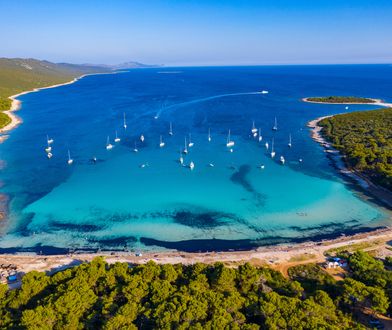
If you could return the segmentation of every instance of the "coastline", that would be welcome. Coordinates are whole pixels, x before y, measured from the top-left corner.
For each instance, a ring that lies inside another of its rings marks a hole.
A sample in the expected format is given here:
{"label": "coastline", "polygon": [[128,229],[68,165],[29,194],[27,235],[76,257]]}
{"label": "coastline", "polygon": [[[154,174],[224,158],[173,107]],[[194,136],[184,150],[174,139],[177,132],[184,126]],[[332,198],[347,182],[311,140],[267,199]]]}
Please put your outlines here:
{"label": "coastline", "polygon": [[361,189],[367,193],[369,193],[388,208],[392,211],[392,194],[384,188],[377,185],[373,183],[365,176],[358,172],[347,167],[344,161],[344,156],[336,149],[323,137],[321,133],[322,127],[317,124],[322,120],[331,117],[334,115],[330,115],[317,118],[308,122],[307,126],[311,129],[311,138],[318,143],[324,148],[324,152],[328,153],[328,157],[332,160],[334,165],[340,174],[341,174],[355,182]]}
{"label": "coastline", "polygon": [[2,263],[16,264],[18,271],[24,273],[34,270],[52,273],[89,261],[98,256],[104,256],[108,263],[125,262],[132,264],[144,264],[151,261],[161,264],[193,264],[197,262],[211,264],[218,262],[222,262],[230,266],[236,266],[248,262],[256,266],[267,266],[286,274],[289,267],[300,264],[325,262],[326,258],[325,253],[329,250],[344,247],[349,248],[359,244],[367,244],[364,249],[377,249],[383,254],[392,255],[392,250],[386,249],[386,245],[392,238],[392,226],[370,232],[355,234],[351,236],[341,236],[334,239],[324,240],[320,242],[312,241],[296,244],[286,244],[261,247],[254,250],[242,251],[214,252],[185,252],[179,251],[145,252],[142,256],[131,252],[116,252],[82,253],[55,255],[41,255],[28,253],[6,254],[1,255]]}
{"label": "coastline", "polygon": [[10,123],[4,127],[0,129],[0,144],[4,142],[9,136],[7,133],[19,126],[23,122],[21,118],[14,113],[22,108],[22,101],[16,99],[20,96],[30,93],[41,91],[41,90],[55,88],[66,85],[70,85],[87,76],[93,75],[108,74],[113,74],[119,71],[115,71],[113,72],[92,73],[84,74],[69,81],[62,83],[52,85],[43,87],[35,88],[31,90],[21,92],[8,97],[8,98],[12,100],[12,104],[10,109],[2,112],[8,115],[11,119]]}

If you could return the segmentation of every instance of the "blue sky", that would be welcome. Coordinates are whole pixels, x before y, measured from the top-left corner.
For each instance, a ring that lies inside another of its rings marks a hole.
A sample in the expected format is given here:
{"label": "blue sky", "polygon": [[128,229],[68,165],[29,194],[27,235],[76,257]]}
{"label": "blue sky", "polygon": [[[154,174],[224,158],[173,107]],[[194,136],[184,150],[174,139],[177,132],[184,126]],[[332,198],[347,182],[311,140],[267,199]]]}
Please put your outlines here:
{"label": "blue sky", "polygon": [[346,63],[392,63],[392,0],[309,0],[207,1],[111,0],[101,0],[12,1],[0,0],[0,30],[1,42],[0,57],[28,57],[76,63],[115,63],[132,60],[148,63],[172,65],[225,65]]}

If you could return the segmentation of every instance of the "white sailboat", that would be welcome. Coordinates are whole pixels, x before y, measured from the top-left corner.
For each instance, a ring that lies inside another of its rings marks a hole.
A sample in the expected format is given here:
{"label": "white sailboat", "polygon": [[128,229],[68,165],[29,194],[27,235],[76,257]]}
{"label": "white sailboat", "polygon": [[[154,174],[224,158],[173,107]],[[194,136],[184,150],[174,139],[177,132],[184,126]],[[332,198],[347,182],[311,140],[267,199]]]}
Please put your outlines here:
{"label": "white sailboat", "polygon": [[285,160],[284,156],[280,156],[280,161],[283,166],[285,164]]}
{"label": "white sailboat", "polygon": [[107,138],[106,149],[109,150],[113,148],[113,146],[110,142],[109,135]]}
{"label": "white sailboat", "polygon": [[191,135],[189,132],[189,140],[188,147],[190,148],[194,146],[194,144],[191,140]]}
{"label": "white sailboat", "polygon": [[269,143],[267,141],[265,144],[265,147],[268,151],[269,147]]}
{"label": "white sailboat", "polygon": [[275,154],[274,147],[274,139],[272,139],[271,155],[271,158],[274,158],[276,153]]}
{"label": "white sailboat", "polygon": [[162,135],[160,135],[160,140],[159,147],[161,147],[161,148],[165,146],[165,143],[163,142]]}
{"label": "white sailboat", "polygon": [[138,151],[137,145],[135,140],[134,144],[134,148],[133,150],[136,154]]}
{"label": "white sailboat", "polygon": [[173,136],[172,123],[173,122],[170,122],[169,131],[169,135],[172,136]]}
{"label": "white sailboat", "polygon": [[231,136],[230,128],[228,132],[228,133],[226,146],[230,148],[234,146],[235,144],[235,142],[231,140],[230,134]]}
{"label": "white sailboat", "polygon": [[68,162],[67,160],[68,165],[74,164],[73,163],[73,159],[72,159],[70,154],[70,150],[68,150]]}
{"label": "white sailboat", "polygon": [[261,142],[262,140],[261,129],[259,128],[258,132],[259,138],[258,136],[258,141]]}
{"label": "white sailboat", "polygon": [[272,130],[277,131],[278,130],[277,119],[275,116],[274,127],[273,125]]}
{"label": "white sailboat", "polygon": [[48,134],[47,137],[47,144],[49,145],[53,143],[54,141],[54,139],[53,138],[49,138]]}
{"label": "white sailboat", "polygon": [[118,143],[119,142],[122,140],[118,137],[117,132],[116,130],[115,132],[115,137],[114,142]]}
{"label": "white sailboat", "polygon": [[189,165],[190,170],[193,170],[195,166],[194,162],[192,160]]}
{"label": "white sailboat", "polygon": [[289,140],[288,147],[290,147],[291,149],[292,145],[292,141],[291,134],[289,134]]}
{"label": "white sailboat", "polygon": [[185,136],[185,139],[183,153],[186,154],[188,153],[188,149],[187,140]]}
{"label": "white sailboat", "polygon": [[126,115],[124,111],[123,116],[123,125],[124,129],[127,129],[126,119]]}
{"label": "white sailboat", "polygon": [[256,127],[255,128],[255,123],[253,120],[252,125],[252,127],[251,132],[255,138],[256,134],[257,136],[257,131],[258,131]]}
{"label": "white sailboat", "polygon": [[181,152],[180,155],[179,162],[182,166],[184,163],[184,157],[183,159]]}
{"label": "white sailboat", "polygon": [[144,142],[145,138],[143,134],[140,136],[141,143],[142,142]]}
{"label": "white sailboat", "polygon": [[210,129],[209,127],[208,134],[208,140],[210,143],[212,139],[211,136]]}

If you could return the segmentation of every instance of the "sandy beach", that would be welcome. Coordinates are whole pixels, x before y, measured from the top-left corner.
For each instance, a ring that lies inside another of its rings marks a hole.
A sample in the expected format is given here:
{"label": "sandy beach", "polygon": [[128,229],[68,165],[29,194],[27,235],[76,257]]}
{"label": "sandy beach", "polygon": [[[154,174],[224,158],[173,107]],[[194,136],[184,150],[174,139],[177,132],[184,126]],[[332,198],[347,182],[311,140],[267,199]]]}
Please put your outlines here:
{"label": "sandy beach", "polygon": [[286,274],[288,268],[295,265],[313,262],[317,263],[321,263],[325,261],[325,252],[328,250],[342,247],[353,248],[357,245],[366,243],[365,250],[376,250],[379,256],[392,255],[392,251],[387,247],[391,245],[392,235],[392,228],[386,228],[377,230],[371,233],[362,233],[351,236],[344,236],[331,240],[325,240],[321,242],[308,242],[297,244],[288,244],[273,246],[262,247],[252,251],[224,252],[190,253],[175,251],[146,253],[141,256],[137,256],[133,253],[129,252],[115,252],[80,254],[75,254],[48,256],[31,254],[8,254],[0,255],[0,264],[13,264],[17,266],[19,272],[23,273],[34,270],[41,271],[53,272],[77,265],[83,262],[89,262],[95,257],[103,255],[108,263],[125,262],[132,264],[143,264],[149,261],[153,261],[160,264],[168,263],[173,264],[181,263],[184,264],[193,264],[198,262],[209,263],[222,262],[230,266],[236,266],[248,262],[256,266],[268,266],[274,269],[279,270]]}

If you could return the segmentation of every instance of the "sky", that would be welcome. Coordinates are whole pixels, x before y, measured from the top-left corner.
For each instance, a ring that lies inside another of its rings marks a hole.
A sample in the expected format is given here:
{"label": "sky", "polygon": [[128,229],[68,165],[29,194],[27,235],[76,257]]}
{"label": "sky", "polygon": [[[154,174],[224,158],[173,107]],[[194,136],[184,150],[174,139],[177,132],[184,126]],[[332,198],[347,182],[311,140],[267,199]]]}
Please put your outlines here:
{"label": "sky", "polygon": [[228,0],[224,1],[190,0],[177,1],[163,0],[24,0],[0,0],[0,57],[27,57],[50,60],[56,62],[113,64],[128,61],[137,61],[149,64],[162,64],[170,66],[207,65],[248,65],[281,64],[392,63],[392,0]]}

